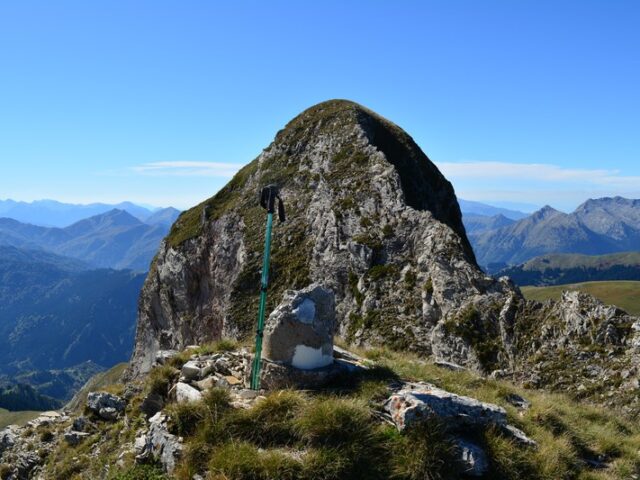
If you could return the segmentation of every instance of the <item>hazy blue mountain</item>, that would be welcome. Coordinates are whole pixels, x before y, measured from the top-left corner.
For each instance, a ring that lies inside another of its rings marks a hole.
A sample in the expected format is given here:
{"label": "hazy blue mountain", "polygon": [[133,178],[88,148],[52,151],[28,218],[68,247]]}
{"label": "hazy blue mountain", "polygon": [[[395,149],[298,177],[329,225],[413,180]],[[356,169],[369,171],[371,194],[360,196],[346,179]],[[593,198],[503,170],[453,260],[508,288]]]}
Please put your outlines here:
{"label": "hazy blue mountain", "polygon": [[559,254],[550,254],[536,257],[520,265],[507,268],[497,273],[498,276],[507,275],[518,285],[526,285],[545,286],[592,281],[621,280],[640,280],[640,252],[625,252],[603,255]]}
{"label": "hazy blue mountain", "polygon": [[488,216],[476,214],[463,214],[463,223],[468,234],[473,233],[477,233],[502,227],[515,223],[515,220],[508,218],[501,214],[499,214],[492,216]]}
{"label": "hazy blue mountain", "polygon": [[617,197],[590,200],[579,206],[574,212],[567,214],[547,206],[529,216],[510,225],[492,230],[470,233],[469,237],[479,263],[493,271],[491,266],[500,265],[504,266],[520,264],[534,257],[550,253],[574,253],[595,255],[636,250],[640,247],[640,200],[632,200]]}
{"label": "hazy blue mountain", "polygon": [[167,208],[159,209],[146,218],[144,222],[150,225],[163,225],[169,227],[173,224],[180,214],[182,212],[172,207]]}
{"label": "hazy blue mountain", "polygon": [[38,392],[64,399],[95,372],[128,359],[132,349],[138,296],[145,276],[127,270],[89,269],[81,262],[40,251],[32,251],[9,246],[0,246],[0,373],[11,381],[34,386]]}
{"label": "hazy blue mountain", "polygon": [[520,211],[498,207],[479,202],[466,200],[458,198],[458,202],[463,216],[471,214],[477,215],[488,216],[502,215],[507,218],[514,220],[519,220],[528,216],[528,214]]}
{"label": "hazy blue mountain", "polygon": [[160,222],[152,226],[144,223],[124,210],[113,209],[105,213],[82,220],[64,228],[44,227],[23,223],[7,218],[0,218],[0,245],[9,245],[21,248],[41,249],[80,260],[94,267],[124,269],[130,269],[138,271],[146,271],[161,241],[168,232],[170,225]]}
{"label": "hazy blue mountain", "polygon": [[36,225],[52,227],[65,227],[86,218],[102,214],[114,209],[124,210],[140,220],[145,221],[153,215],[166,209],[156,209],[138,205],[131,202],[123,202],[116,204],[93,203],[84,205],[64,203],[52,200],[41,200],[30,202],[18,202],[9,199],[0,201],[0,217],[12,218],[21,222]]}

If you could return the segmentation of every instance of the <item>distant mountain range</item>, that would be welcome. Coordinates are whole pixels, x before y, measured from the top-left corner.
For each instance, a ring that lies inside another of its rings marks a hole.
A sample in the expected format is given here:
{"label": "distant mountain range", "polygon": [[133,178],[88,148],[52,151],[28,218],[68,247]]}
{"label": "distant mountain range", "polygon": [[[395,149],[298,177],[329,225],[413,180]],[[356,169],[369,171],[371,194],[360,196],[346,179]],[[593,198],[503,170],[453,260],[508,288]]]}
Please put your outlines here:
{"label": "distant mountain range", "polygon": [[626,252],[594,256],[577,254],[552,254],[536,257],[520,265],[507,268],[498,272],[496,276],[508,276],[518,285],[548,286],[595,281],[620,280],[640,280],[640,252]]}
{"label": "distant mountain range", "polygon": [[[632,200],[619,197],[587,200],[569,215],[547,206],[520,220],[510,223],[503,219],[476,219],[467,217],[465,223],[469,226],[468,233],[479,264],[486,268],[491,273],[508,266],[522,263],[537,256],[550,253],[575,253],[593,255],[640,250],[640,200]],[[496,225],[502,222],[506,224],[497,228],[483,228],[482,225]]]}
{"label": "distant mountain range", "polygon": [[159,221],[173,223],[180,212],[172,207],[160,209],[156,208],[149,208],[129,202],[123,202],[116,204],[93,203],[85,205],[64,203],[52,200],[41,200],[30,202],[9,200],[0,200],[0,217],[11,218],[21,222],[36,225],[54,227],[65,227],[86,218],[102,214],[114,209],[123,210],[145,223],[153,225]]}
{"label": "distant mountain range", "polygon": [[500,214],[489,216],[474,214],[463,214],[463,223],[468,234],[474,233],[478,233],[496,229],[513,224],[517,221]]}
{"label": "distant mountain range", "polygon": [[123,210],[113,209],[104,213],[84,219],[64,228],[38,226],[24,223],[8,218],[0,218],[0,245],[8,245],[21,248],[38,249],[79,260],[95,268],[131,269],[138,271],[146,271],[161,241],[168,232],[171,225],[179,212],[174,209],[165,209],[157,212],[149,217],[146,223]]}
{"label": "distant mountain range", "polygon": [[133,342],[138,297],[145,275],[126,270],[90,269],[86,264],[50,253],[0,245],[0,380],[30,385],[40,393],[57,398],[67,399],[91,374],[128,359]]}
{"label": "distant mountain range", "polygon": [[173,208],[150,210],[125,201],[116,208],[105,204],[71,205],[52,201],[24,202],[2,201],[0,205],[0,409],[55,409],[71,397],[91,376],[129,358],[132,349],[138,296],[145,277],[141,272],[146,271],[159,245],[180,212]]}
{"label": "distant mountain range", "polygon": [[468,216],[470,215],[479,216],[477,215],[491,217],[499,215],[514,220],[519,220],[529,215],[521,211],[503,208],[479,202],[461,199],[457,199],[463,216]]}

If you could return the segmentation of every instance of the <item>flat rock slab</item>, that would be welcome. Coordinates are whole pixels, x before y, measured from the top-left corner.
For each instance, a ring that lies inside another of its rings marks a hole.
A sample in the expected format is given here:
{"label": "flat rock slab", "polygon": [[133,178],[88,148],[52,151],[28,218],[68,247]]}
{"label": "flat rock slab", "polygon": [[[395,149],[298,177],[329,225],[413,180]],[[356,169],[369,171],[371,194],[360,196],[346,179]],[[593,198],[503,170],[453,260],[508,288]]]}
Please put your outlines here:
{"label": "flat rock slab", "polygon": [[398,429],[402,431],[413,423],[431,417],[436,417],[444,420],[454,428],[465,426],[484,426],[488,424],[503,426],[507,424],[506,412],[503,408],[496,405],[482,402],[470,397],[460,396],[425,383],[426,384],[413,384],[393,394],[385,403],[385,409],[391,416]]}
{"label": "flat rock slab", "polygon": [[409,383],[388,398],[384,405],[385,410],[389,413],[399,431],[403,431],[415,424],[430,418],[436,418],[442,420],[448,429],[455,431],[464,431],[469,428],[485,428],[491,424],[501,428],[504,434],[523,445],[530,446],[535,446],[536,442],[527,437],[525,433],[508,424],[505,409],[497,405],[483,402],[473,398],[455,394],[426,383]]}

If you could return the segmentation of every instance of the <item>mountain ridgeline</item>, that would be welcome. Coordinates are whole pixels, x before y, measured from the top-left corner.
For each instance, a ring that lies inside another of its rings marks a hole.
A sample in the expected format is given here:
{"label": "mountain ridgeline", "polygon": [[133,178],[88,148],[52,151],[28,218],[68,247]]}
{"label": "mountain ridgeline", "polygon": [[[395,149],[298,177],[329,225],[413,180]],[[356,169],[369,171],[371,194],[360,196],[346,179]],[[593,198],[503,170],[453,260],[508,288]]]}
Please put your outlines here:
{"label": "mountain ridgeline", "polygon": [[150,217],[151,223],[145,223],[124,210],[113,209],[104,213],[84,219],[63,228],[55,227],[45,227],[23,223],[11,218],[0,218],[0,245],[8,245],[21,248],[45,250],[59,255],[77,259],[95,268],[131,269],[146,272],[160,242],[167,233],[175,215],[173,211],[158,212]]}
{"label": "mountain ridgeline", "polygon": [[64,203],[52,200],[39,200],[31,202],[8,200],[0,200],[0,217],[11,218],[23,223],[52,227],[66,227],[86,218],[104,214],[112,210],[122,210],[150,225],[162,222],[171,224],[180,212],[173,207],[155,209],[151,209],[129,202],[123,202],[116,204],[93,203],[89,204],[74,204]]}
{"label": "mountain ridgeline", "polygon": [[497,228],[478,228],[470,224],[470,238],[479,263],[493,272],[510,265],[520,264],[536,256],[553,253],[566,253],[596,255],[638,250],[640,246],[640,200],[627,199],[619,197],[588,200],[569,215],[547,206],[527,217]]}

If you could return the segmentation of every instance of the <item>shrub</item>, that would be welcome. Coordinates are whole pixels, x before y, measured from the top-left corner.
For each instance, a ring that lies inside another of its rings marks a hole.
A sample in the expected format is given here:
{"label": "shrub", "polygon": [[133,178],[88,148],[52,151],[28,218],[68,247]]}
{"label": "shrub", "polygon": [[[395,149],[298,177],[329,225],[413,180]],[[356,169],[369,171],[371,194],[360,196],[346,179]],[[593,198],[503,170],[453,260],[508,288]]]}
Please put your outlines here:
{"label": "shrub", "polygon": [[425,421],[411,428],[402,435],[394,435],[392,441],[392,477],[410,480],[427,480],[454,479],[459,478],[459,468],[456,463],[455,452],[455,446],[445,434],[443,426],[435,421]]}
{"label": "shrub", "polygon": [[193,352],[191,353],[204,354],[204,355],[208,354],[224,352],[233,351],[238,350],[239,344],[236,340],[224,338],[217,341],[203,345]]}
{"label": "shrub", "polygon": [[224,427],[234,438],[251,441],[258,445],[264,446],[283,445],[292,443],[295,439],[294,425],[293,421],[298,410],[305,400],[302,394],[298,392],[286,390],[272,393],[249,409],[236,411],[232,416],[228,417]]}
{"label": "shrub", "polygon": [[279,451],[259,451],[257,447],[245,442],[228,442],[216,448],[209,463],[209,469],[215,479],[217,474],[220,478],[231,479],[254,480],[267,480],[271,479],[286,480],[300,479],[301,463]]}
{"label": "shrub", "polygon": [[298,435],[302,441],[311,446],[338,447],[342,445],[357,443],[365,445],[372,439],[372,427],[370,413],[368,407],[361,402],[352,400],[331,398],[313,400],[301,413],[295,422]]}
{"label": "shrub", "polygon": [[168,387],[177,377],[180,372],[170,365],[162,365],[151,370],[148,376],[147,383],[147,388],[150,393],[155,393],[164,396],[168,395]]}
{"label": "shrub", "polygon": [[171,428],[172,433],[182,436],[188,436],[193,435],[199,424],[207,417],[207,408],[202,400],[197,402],[173,403],[166,409],[171,419]]}
{"label": "shrub", "polygon": [[117,472],[113,477],[112,475],[111,480],[167,480],[167,477],[165,476],[160,468],[154,465],[136,465],[128,469]]}

